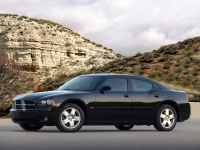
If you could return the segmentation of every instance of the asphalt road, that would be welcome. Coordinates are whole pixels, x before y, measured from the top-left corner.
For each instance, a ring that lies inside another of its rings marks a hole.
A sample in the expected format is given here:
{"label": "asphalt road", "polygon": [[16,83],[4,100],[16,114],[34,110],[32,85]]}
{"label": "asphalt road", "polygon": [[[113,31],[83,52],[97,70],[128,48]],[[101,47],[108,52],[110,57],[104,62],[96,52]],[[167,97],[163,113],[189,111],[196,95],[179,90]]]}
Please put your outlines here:
{"label": "asphalt road", "polygon": [[146,149],[155,150],[200,150],[200,103],[191,103],[192,109],[192,114],[190,119],[184,122],[178,123],[174,130],[170,132],[159,132],[155,130],[153,126],[148,127],[146,126],[135,126],[132,130],[128,131],[120,131],[116,129],[112,126],[84,126],[79,132],[73,133],[63,133],[59,131],[56,127],[43,127],[40,131],[34,132],[30,132],[22,130],[17,124],[12,123],[10,119],[0,119],[0,150],[32,150],[30,149],[39,150],[63,150],[61,149],[70,150],[90,149],[97,150],[101,149],[104,150],[133,150],[137,149],[142,150]]}

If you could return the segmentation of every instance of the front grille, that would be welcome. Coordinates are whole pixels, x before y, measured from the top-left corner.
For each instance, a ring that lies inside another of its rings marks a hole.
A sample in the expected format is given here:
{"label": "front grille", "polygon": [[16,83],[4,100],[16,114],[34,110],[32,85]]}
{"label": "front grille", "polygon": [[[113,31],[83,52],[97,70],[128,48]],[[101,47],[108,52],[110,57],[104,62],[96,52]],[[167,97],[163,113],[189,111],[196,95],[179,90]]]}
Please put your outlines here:
{"label": "front grille", "polygon": [[16,100],[14,105],[14,109],[18,110],[27,111],[35,111],[35,105],[34,101],[26,100]]}

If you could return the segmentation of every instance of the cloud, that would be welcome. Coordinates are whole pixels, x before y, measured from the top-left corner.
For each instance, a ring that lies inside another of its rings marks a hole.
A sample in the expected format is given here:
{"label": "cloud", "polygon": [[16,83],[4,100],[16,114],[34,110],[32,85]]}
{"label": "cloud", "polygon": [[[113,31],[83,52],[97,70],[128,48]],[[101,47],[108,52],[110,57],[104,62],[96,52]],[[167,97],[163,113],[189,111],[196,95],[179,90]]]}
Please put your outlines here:
{"label": "cloud", "polygon": [[0,9],[0,13],[9,13],[29,16],[30,17],[46,19],[57,22],[71,29],[89,39],[105,46],[111,48],[115,51],[124,55],[133,55],[139,51],[144,52],[159,48],[160,46],[177,42],[191,37],[200,36],[200,1],[198,0],[168,0],[170,1],[162,0],[117,0],[73,0],[56,0],[58,1],[50,0],[10,0],[8,1],[1,2]]}

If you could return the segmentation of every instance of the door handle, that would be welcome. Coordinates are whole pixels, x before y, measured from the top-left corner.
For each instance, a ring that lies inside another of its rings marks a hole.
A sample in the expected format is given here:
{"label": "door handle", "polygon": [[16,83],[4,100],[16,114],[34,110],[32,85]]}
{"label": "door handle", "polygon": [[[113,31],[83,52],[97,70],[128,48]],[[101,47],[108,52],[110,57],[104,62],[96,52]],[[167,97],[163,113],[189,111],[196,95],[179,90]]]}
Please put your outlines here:
{"label": "door handle", "polygon": [[159,98],[161,96],[159,94],[155,94],[154,97]]}
{"label": "door handle", "polygon": [[130,96],[127,94],[123,94],[125,95],[123,96],[128,98]]}

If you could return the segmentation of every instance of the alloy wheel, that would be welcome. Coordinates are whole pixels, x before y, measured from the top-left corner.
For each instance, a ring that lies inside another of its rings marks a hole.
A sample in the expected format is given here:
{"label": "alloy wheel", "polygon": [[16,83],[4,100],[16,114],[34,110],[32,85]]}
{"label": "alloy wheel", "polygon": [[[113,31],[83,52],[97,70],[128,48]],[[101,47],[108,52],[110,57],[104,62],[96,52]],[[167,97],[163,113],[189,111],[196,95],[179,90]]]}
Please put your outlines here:
{"label": "alloy wheel", "polygon": [[81,117],[80,113],[76,108],[70,107],[68,108],[67,108],[62,112],[61,117],[61,121],[64,126],[68,129],[73,129],[77,127],[80,123],[81,121]]}
{"label": "alloy wheel", "polygon": [[161,112],[160,117],[160,121],[161,125],[165,128],[169,128],[172,127],[175,121],[175,117],[174,113],[171,109],[167,108],[166,108]]}

